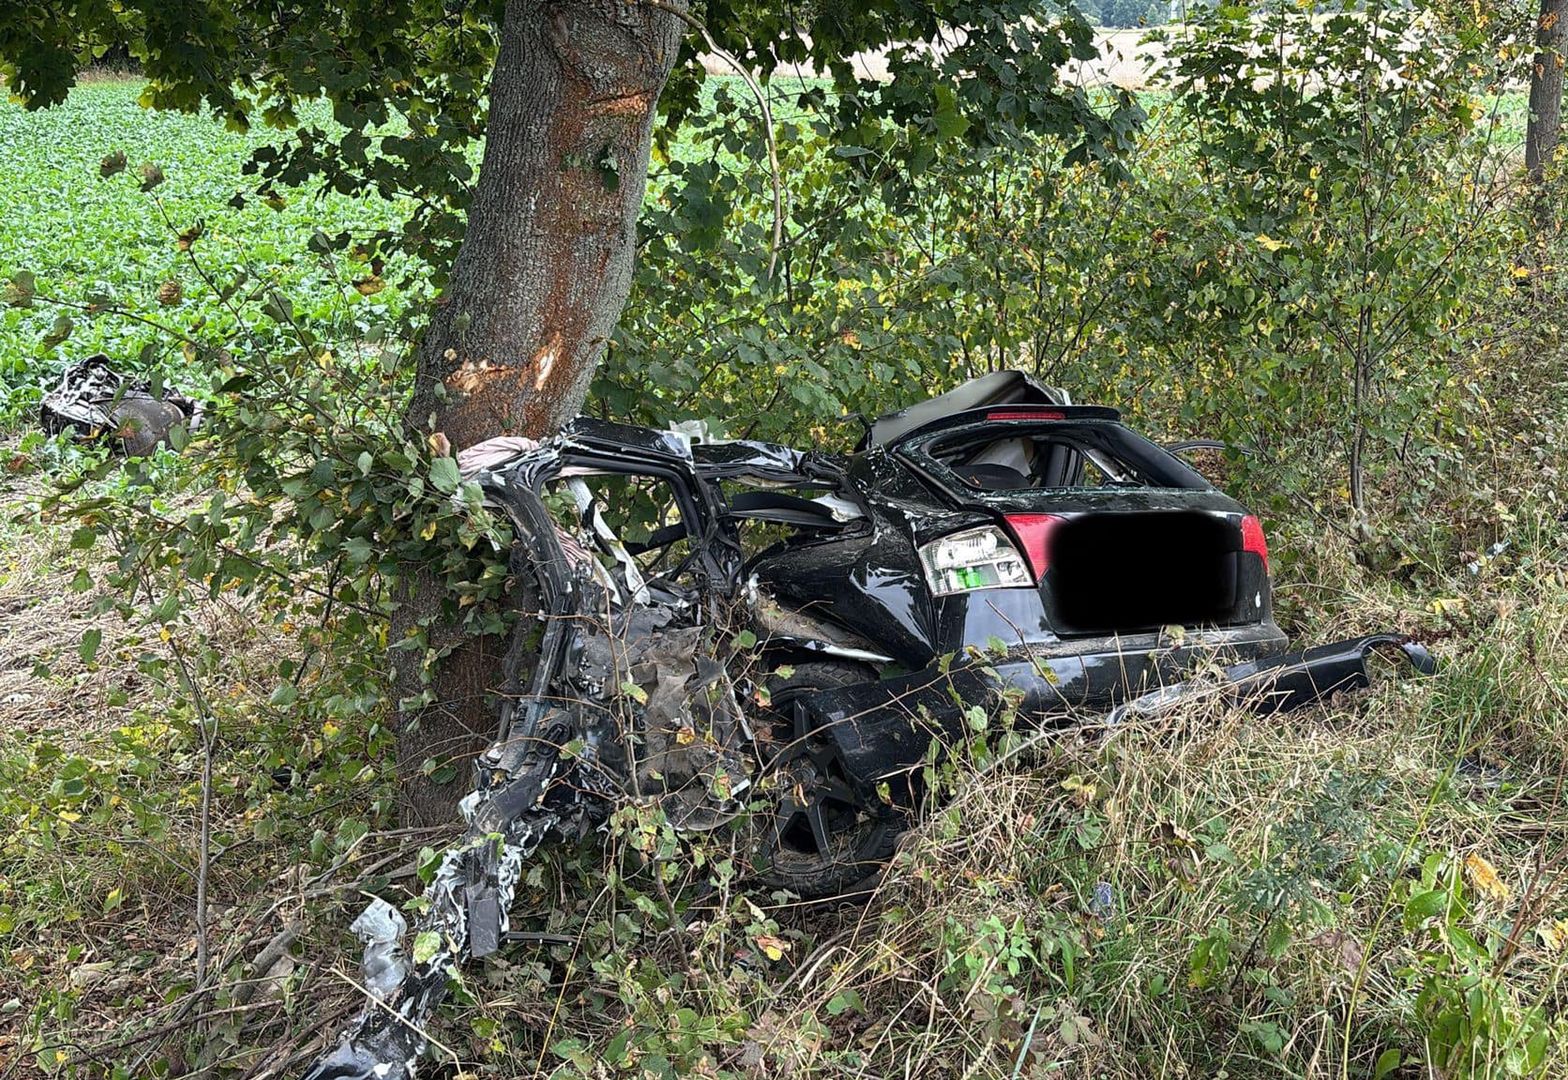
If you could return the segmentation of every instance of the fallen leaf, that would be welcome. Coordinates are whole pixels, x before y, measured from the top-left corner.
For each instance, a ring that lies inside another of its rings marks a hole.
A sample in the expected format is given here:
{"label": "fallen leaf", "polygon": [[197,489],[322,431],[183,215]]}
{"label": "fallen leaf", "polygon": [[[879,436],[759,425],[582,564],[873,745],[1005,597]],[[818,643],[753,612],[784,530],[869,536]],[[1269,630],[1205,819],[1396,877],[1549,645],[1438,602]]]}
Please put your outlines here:
{"label": "fallen leaf", "polygon": [[1324,951],[1345,972],[1353,975],[1359,972],[1364,958],[1364,952],[1359,941],[1344,932],[1330,929],[1310,939],[1310,943]]}
{"label": "fallen leaf", "polygon": [[1509,887],[1500,879],[1494,867],[1482,856],[1473,853],[1466,856],[1464,868],[1466,878],[1472,886],[1483,898],[1499,901],[1506,900],[1510,893]]}

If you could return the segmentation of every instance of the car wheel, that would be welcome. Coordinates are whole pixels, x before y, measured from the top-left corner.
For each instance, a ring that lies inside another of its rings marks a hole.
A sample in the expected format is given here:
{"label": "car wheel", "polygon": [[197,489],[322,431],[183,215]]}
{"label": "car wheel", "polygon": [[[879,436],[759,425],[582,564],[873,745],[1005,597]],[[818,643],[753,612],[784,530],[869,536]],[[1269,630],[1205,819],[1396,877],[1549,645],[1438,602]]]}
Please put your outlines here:
{"label": "car wheel", "polygon": [[794,717],[793,701],[806,694],[874,680],[875,672],[860,664],[809,660],[764,681],[771,702],[760,718],[767,725],[771,754],[764,767],[776,793],[775,814],[763,827],[763,859],[758,877],[768,885],[788,890],[806,899],[819,899],[867,890],[893,852],[895,841],[905,827],[905,815],[856,783],[846,769],[835,742],[819,731],[803,730]]}

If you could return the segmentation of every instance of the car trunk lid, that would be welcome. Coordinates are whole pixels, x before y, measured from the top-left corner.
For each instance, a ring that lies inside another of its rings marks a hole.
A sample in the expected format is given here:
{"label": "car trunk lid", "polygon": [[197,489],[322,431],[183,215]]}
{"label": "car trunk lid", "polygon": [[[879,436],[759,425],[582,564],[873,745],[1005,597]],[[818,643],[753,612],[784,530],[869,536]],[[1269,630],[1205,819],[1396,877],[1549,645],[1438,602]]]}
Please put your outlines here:
{"label": "car trunk lid", "polygon": [[[1027,562],[1054,632],[1062,636],[1132,632],[1168,626],[1239,625],[1267,618],[1267,551],[1260,523],[1238,504],[1166,452],[1113,421],[1075,417],[1054,423],[1021,416],[1018,423],[993,420],[912,440],[898,451],[954,509],[982,512],[1004,526],[1018,552]],[[1010,477],[1023,471],[1015,464],[1003,465],[997,449],[1023,442],[1030,448],[1024,459],[1047,486],[1015,486]],[[1005,483],[987,487],[993,475]]]}

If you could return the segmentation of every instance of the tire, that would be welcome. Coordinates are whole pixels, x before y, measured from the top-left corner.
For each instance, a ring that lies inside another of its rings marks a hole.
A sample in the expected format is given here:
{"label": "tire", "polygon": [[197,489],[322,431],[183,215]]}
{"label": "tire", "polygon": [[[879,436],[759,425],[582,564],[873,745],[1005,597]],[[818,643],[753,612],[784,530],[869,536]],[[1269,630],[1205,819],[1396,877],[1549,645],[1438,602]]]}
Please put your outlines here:
{"label": "tire", "polygon": [[[764,884],[813,900],[865,891],[884,868],[906,823],[903,813],[852,783],[831,741],[809,732],[796,732],[790,703],[798,696],[875,680],[873,669],[846,661],[812,661],[797,663],[787,677],[771,676],[764,681],[771,704],[759,719],[771,725],[780,750],[764,767],[776,783],[777,801],[773,820],[763,826],[762,860],[757,876]],[[795,795],[804,792],[819,812],[820,833],[811,822],[813,809],[797,806]]]}

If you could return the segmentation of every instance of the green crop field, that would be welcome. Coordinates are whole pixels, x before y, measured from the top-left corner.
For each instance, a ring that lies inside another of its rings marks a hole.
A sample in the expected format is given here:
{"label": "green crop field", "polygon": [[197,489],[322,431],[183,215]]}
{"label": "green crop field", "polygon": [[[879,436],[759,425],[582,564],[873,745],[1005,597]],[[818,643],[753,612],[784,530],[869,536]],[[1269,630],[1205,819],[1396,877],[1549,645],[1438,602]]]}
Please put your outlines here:
{"label": "green crop field", "polygon": [[[0,386],[11,390],[11,411],[34,399],[36,382],[72,358],[103,352],[124,363],[135,361],[146,345],[169,349],[169,335],[119,314],[96,317],[75,307],[95,296],[138,317],[179,329],[202,320],[219,327],[233,320],[201,273],[210,274],[222,289],[240,268],[250,272],[250,287],[270,282],[346,334],[397,311],[403,300],[391,269],[385,290],[363,297],[353,286],[355,266],[314,257],[306,247],[314,231],[366,230],[400,224],[403,207],[378,198],[359,199],[304,190],[288,191],[273,205],[254,197],[255,180],[240,173],[247,152],[265,140],[265,133],[235,134],[203,116],[152,112],[138,105],[139,82],[107,79],[83,86],[61,107],[32,114],[11,103],[0,104],[0,139],[5,163],[0,179],[0,279],[25,271],[34,274],[39,293],[74,306],[38,301],[28,308],[0,308]],[[178,234],[200,223],[205,226],[197,264],[178,248]],[[115,151],[126,154],[125,171],[101,178],[99,161]],[[141,191],[143,165],[157,166],[165,179],[152,192]],[[62,314],[74,323],[69,337],[56,344],[47,343]],[[159,301],[159,289],[177,281],[181,298],[172,304]],[[241,209],[229,204],[239,194],[249,196]]]}

